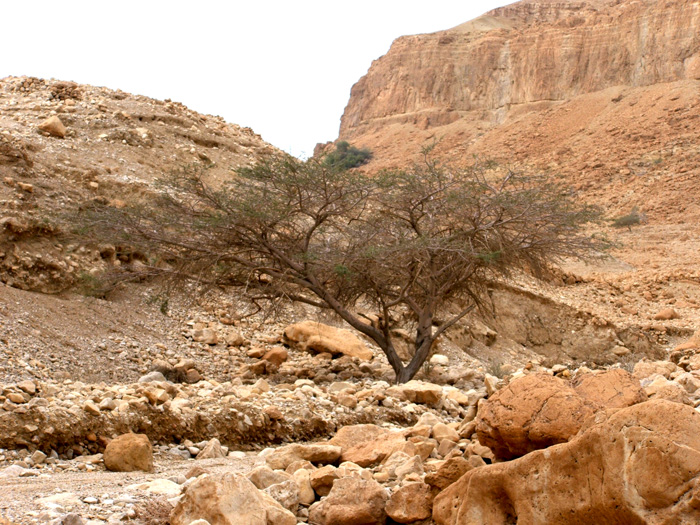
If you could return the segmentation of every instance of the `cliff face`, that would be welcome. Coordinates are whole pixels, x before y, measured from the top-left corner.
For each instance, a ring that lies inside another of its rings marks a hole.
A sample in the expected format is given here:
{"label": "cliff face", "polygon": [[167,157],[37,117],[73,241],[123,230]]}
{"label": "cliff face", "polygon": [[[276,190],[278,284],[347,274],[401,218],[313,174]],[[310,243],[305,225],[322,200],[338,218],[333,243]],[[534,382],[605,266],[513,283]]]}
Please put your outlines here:
{"label": "cliff face", "polygon": [[494,10],[481,18],[453,29],[432,34],[403,37],[395,41],[387,55],[374,62],[368,73],[353,87],[350,100],[342,119],[340,134],[343,139],[353,139],[390,122],[412,123],[423,128],[444,125],[464,117],[466,112],[487,111],[486,120],[501,122],[510,106],[545,101],[561,101],[614,86],[647,86],[653,84],[700,78],[700,2],[691,0],[655,1],[577,2],[562,3],[522,2]]}
{"label": "cliff face", "polygon": [[636,205],[653,220],[680,224],[700,218],[699,155],[697,135],[700,124],[700,0],[582,1],[580,2],[520,2],[493,11],[471,22],[438,33],[398,38],[387,54],[374,62],[366,75],[354,86],[341,123],[340,138],[373,150],[374,158],[368,169],[405,165],[420,160],[421,146],[437,141],[434,153],[459,163],[469,161],[474,154],[514,166],[528,166],[560,173],[589,201],[603,205],[610,214],[623,214]]}

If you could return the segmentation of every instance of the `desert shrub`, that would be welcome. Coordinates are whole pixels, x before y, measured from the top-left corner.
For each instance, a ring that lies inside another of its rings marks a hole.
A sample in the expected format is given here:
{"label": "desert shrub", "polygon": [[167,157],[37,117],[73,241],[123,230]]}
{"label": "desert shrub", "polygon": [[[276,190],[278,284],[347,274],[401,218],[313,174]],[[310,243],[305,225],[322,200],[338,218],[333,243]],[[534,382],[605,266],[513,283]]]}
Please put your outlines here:
{"label": "desert shrub", "polygon": [[326,165],[345,170],[359,166],[369,161],[372,157],[371,151],[367,148],[359,149],[351,145],[346,141],[341,141],[336,144],[335,150],[325,156],[323,160]]}

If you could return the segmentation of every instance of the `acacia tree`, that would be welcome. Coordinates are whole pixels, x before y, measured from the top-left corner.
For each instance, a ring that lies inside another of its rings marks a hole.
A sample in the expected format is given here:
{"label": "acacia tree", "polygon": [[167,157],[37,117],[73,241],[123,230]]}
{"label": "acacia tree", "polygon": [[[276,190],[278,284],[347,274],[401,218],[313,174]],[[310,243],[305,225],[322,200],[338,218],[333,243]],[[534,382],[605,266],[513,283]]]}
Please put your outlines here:
{"label": "acacia tree", "polygon": [[[156,255],[168,265],[151,265],[151,271],[244,287],[247,295],[255,300],[285,298],[333,311],[348,324],[374,341],[387,357],[400,383],[411,379],[429,355],[434,341],[483,301],[487,282],[520,267],[535,272],[559,257],[583,254],[595,246],[594,240],[581,232],[581,226],[592,218],[593,210],[575,203],[562,187],[545,180],[510,173],[492,180],[477,166],[460,170],[446,170],[428,161],[424,167],[369,176],[312,160],[304,162],[284,156],[238,171],[236,178],[218,189],[204,182],[204,170],[188,168],[168,179],[159,197],[143,207],[123,210],[104,208],[96,213],[93,224],[102,226],[145,253]],[[414,320],[413,357],[405,364],[396,352],[393,332],[400,317]],[[356,307],[374,310],[378,322],[370,322]],[[462,303],[459,312],[449,309],[456,303]]]}

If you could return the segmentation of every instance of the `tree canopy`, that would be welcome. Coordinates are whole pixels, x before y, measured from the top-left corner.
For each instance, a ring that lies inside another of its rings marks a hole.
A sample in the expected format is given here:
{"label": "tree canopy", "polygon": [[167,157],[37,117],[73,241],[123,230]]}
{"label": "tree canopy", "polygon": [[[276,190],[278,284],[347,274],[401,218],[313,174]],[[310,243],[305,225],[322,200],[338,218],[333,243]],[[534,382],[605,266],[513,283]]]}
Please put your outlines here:
{"label": "tree canopy", "polygon": [[[595,216],[594,209],[579,204],[565,188],[541,177],[525,177],[511,171],[499,177],[487,177],[479,165],[457,170],[445,169],[433,163],[409,170],[389,171],[370,176],[314,159],[303,162],[291,157],[279,157],[239,170],[231,181],[218,189],[205,183],[203,169],[189,166],[165,181],[161,195],[146,206],[122,210],[102,208],[94,223],[168,265],[151,265],[152,271],[242,287],[253,300],[288,299],[335,311],[348,324],[374,341],[387,357],[400,383],[412,378],[429,355],[434,341],[482,301],[488,282],[521,267],[536,272],[560,257],[585,254],[597,246],[595,240],[584,233],[580,227]],[[398,357],[393,333],[399,318],[410,319],[414,327],[413,357],[407,364]],[[360,312],[375,311],[374,322]]]}

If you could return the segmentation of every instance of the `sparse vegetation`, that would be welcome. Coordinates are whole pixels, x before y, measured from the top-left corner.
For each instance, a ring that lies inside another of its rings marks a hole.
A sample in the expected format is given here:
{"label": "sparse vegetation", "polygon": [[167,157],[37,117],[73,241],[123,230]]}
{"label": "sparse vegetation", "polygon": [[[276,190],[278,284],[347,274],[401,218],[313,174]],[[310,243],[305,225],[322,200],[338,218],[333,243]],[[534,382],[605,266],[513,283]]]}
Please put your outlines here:
{"label": "sparse vegetation", "polygon": [[614,220],[612,224],[615,227],[619,228],[623,227],[627,227],[630,232],[631,230],[631,226],[640,224],[643,219],[643,215],[639,212],[638,207],[634,206],[629,214],[620,217]]}
{"label": "sparse vegetation", "polygon": [[335,150],[330,153],[323,158],[324,164],[336,168],[345,170],[360,166],[369,161],[372,157],[371,151],[367,148],[359,149],[351,145],[346,141],[339,141],[336,145]]}
{"label": "sparse vegetation", "polygon": [[[188,167],[170,177],[160,197],[141,207],[121,210],[103,206],[95,209],[93,225],[100,229],[100,236],[127,240],[136,252],[150,253],[169,264],[142,268],[148,273],[242,287],[253,301],[296,301],[334,311],[343,320],[375,342],[387,357],[400,383],[412,378],[428,358],[433,341],[485,300],[487,280],[499,278],[520,267],[536,273],[558,257],[585,254],[598,244],[579,230],[581,225],[596,216],[595,210],[576,204],[564,187],[539,177],[527,177],[511,172],[492,181],[478,164],[464,170],[449,170],[432,163],[406,171],[390,171],[372,177],[317,160],[302,162],[290,157],[281,157],[238,171],[238,176],[226,187],[215,189],[204,183],[203,169]],[[399,358],[391,335],[401,317],[414,325],[413,358],[406,364]]]}

